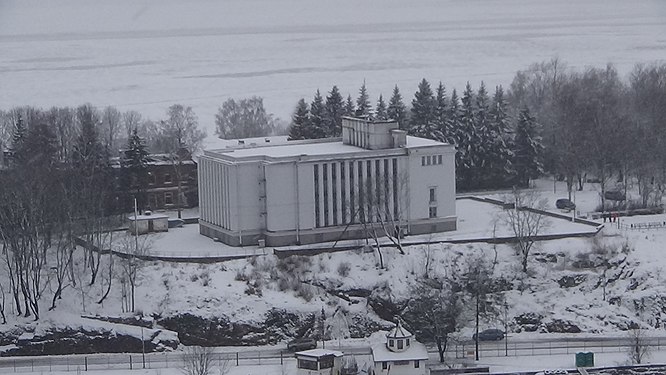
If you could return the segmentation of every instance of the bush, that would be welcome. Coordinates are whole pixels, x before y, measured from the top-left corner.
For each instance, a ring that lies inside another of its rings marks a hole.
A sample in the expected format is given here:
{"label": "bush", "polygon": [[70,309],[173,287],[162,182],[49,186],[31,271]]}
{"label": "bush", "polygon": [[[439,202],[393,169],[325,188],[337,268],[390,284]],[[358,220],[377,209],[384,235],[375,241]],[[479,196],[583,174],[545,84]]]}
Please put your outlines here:
{"label": "bush", "polygon": [[345,261],[346,262],[341,262],[338,266],[337,270],[338,274],[342,277],[348,277],[351,269],[351,267],[350,263]]}
{"label": "bush", "polygon": [[301,284],[303,283],[299,284],[298,290],[296,291],[296,295],[299,297],[303,298],[305,301],[309,302],[313,299],[314,295],[314,288],[311,286],[307,284]]}

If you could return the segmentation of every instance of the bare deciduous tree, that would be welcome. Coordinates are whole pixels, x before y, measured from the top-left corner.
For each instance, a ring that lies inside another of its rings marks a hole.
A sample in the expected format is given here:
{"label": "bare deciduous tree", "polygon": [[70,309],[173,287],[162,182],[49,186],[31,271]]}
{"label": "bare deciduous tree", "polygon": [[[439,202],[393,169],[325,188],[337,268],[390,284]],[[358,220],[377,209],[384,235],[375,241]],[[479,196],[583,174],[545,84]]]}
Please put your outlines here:
{"label": "bare deciduous tree", "polygon": [[121,268],[121,283],[125,292],[126,290],[129,294],[123,292],[123,306],[126,311],[135,311],[135,290],[137,286],[137,277],[139,272],[143,265],[142,257],[148,253],[151,246],[151,242],[148,236],[137,236],[136,234],[126,233],[119,238],[116,247],[119,251],[125,254],[120,264]]}
{"label": "bare deciduous tree", "polygon": [[[181,368],[181,372],[186,375],[207,375],[212,374],[215,368],[216,352],[210,347],[191,346],[186,348],[182,358],[184,359]],[[230,366],[228,359],[221,359],[218,354],[218,359],[217,373],[221,375],[228,373]]]}
{"label": "bare deciduous tree", "polygon": [[628,331],[628,335],[630,343],[628,354],[630,361],[634,364],[641,364],[646,359],[650,356],[651,348],[645,333],[642,329],[635,328]]}
{"label": "bare deciduous tree", "polygon": [[509,227],[516,240],[516,249],[520,259],[523,272],[527,272],[527,266],[529,254],[535,242],[536,237],[541,233],[548,223],[546,217],[539,211],[544,209],[546,205],[545,199],[541,199],[539,195],[532,191],[522,191],[515,189],[512,194],[504,198],[505,202],[514,204],[513,208],[504,209],[504,221]]}
{"label": "bare deciduous tree", "polygon": [[460,285],[451,278],[441,279],[435,278],[429,279],[425,278],[416,283],[410,291],[411,297],[404,315],[406,321],[420,340],[436,343],[440,362],[444,362],[450,335],[456,331],[460,322],[460,318],[462,311],[462,291]]}

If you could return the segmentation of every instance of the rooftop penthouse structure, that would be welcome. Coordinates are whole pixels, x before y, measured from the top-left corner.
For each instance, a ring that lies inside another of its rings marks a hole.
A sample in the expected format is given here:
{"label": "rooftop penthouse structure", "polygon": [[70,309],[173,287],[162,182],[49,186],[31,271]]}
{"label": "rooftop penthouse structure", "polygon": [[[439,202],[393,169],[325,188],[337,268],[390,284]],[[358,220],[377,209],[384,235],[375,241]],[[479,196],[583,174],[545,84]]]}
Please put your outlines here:
{"label": "rooftop penthouse structure", "polygon": [[334,138],[276,143],[247,144],[241,139],[235,147],[205,151],[198,163],[200,211],[200,233],[233,246],[257,245],[278,246],[314,243],[367,237],[368,226],[380,224],[405,234],[422,234],[456,229],[455,196],[455,149],[452,145],[407,135],[399,129],[397,121],[377,121],[346,117],[342,120],[342,138]]}

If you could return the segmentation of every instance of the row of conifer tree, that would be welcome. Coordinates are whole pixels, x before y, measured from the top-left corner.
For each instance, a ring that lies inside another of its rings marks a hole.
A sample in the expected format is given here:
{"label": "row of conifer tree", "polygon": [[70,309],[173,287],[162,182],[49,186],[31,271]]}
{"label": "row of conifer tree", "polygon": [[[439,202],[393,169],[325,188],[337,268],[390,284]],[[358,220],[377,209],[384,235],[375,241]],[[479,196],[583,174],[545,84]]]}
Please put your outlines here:
{"label": "row of conifer tree", "polygon": [[355,101],[349,94],[344,100],[337,86],[333,86],[325,98],[318,89],[310,103],[300,98],[293,115],[289,131],[289,140],[311,139],[340,136],[342,117],[347,116],[366,118],[377,120],[397,120],[401,129],[406,130],[411,135],[435,140],[455,145],[457,149],[456,158],[457,185],[459,190],[494,188],[512,186],[527,186],[530,180],[539,176],[543,169],[543,149],[538,125],[527,107],[510,112],[502,86],[497,86],[491,99],[483,82],[475,92],[468,82],[461,97],[454,88],[449,96],[442,81],[433,92],[429,82],[424,78],[419,84],[409,107],[404,102],[400,90],[396,84],[388,103],[381,94],[374,106],[371,102],[364,82]]}

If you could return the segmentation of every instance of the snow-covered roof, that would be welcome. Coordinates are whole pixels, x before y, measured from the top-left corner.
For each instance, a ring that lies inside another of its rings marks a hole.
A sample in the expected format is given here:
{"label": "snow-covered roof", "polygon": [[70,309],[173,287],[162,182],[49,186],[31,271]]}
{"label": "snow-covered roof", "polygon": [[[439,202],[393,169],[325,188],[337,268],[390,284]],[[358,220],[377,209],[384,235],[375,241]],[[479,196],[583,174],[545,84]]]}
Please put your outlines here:
{"label": "snow-covered roof", "polygon": [[[279,144],[272,144],[268,146],[265,144],[249,147],[231,147],[223,149],[213,150],[209,152],[223,154],[229,157],[236,158],[262,157],[271,157],[275,158],[301,156],[313,156],[334,155],[358,153],[370,153],[385,152],[393,150],[401,150],[400,148],[376,150],[369,150],[356,146],[345,144],[338,138],[333,138],[329,140],[299,141],[291,141]],[[406,149],[414,148],[440,146],[446,146],[447,144],[431,140],[410,136],[406,136]]]}
{"label": "snow-covered roof", "polygon": [[336,357],[340,357],[343,356],[343,353],[339,351],[324,349],[316,348],[318,349],[312,349],[304,351],[296,352],[295,355],[298,356],[314,357],[319,358],[326,356],[332,355]]}
{"label": "snow-covered roof", "polygon": [[388,349],[385,344],[377,344],[372,347],[373,362],[393,361],[414,360],[428,360],[428,353],[425,345],[414,340],[411,342],[410,347],[403,351],[399,352],[393,352]]}
{"label": "snow-covered roof", "polygon": [[397,324],[387,335],[387,338],[408,338],[412,336],[412,334],[404,328],[400,322],[399,320]]}
{"label": "snow-covered roof", "polygon": [[136,215],[138,216],[133,215],[129,215],[128,218],[131,221],[137,220],[138,221],[148,220],[161,219],[168,219],[169,217],[168,215],[162,214],[152,214],[148,215]]}

